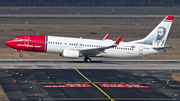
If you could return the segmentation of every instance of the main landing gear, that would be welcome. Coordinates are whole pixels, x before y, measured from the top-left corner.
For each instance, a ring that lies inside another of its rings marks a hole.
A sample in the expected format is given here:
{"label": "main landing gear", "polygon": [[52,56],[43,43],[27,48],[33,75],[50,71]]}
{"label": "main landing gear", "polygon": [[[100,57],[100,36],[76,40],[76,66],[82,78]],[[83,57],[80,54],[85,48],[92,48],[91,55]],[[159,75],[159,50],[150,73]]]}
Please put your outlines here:
{"label": "main landing gear", "polygon": [[86,62],[91,62],[91,59],[89,57],[85,57],[84,60]]}

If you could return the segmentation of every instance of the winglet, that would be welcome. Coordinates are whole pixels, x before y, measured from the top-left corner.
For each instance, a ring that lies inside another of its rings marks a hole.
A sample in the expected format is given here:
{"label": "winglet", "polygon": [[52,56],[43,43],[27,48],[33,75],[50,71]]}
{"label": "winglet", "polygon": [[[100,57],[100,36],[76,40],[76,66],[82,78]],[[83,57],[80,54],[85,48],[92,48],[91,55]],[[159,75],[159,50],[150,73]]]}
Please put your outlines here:
{"label": "winglet", "polygon": [[114,44],[115,46],[119,45],[120,42],[123,36],[120,36]]}
{"label": "winglet", "polygon": [[105,34],[107,35],[101,40],[105,40],[108,39],[110,33]]}

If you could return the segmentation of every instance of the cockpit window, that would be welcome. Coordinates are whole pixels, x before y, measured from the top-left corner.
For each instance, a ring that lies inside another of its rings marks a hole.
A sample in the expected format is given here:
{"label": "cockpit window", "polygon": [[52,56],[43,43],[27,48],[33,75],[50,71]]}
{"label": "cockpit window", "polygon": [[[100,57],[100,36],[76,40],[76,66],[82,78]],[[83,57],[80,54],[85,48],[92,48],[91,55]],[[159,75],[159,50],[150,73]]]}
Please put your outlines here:
{"label": "cockpit window", "polygon": [[16,40],[14,41],[20,40],[18,38],[14,38],[11,40]]}

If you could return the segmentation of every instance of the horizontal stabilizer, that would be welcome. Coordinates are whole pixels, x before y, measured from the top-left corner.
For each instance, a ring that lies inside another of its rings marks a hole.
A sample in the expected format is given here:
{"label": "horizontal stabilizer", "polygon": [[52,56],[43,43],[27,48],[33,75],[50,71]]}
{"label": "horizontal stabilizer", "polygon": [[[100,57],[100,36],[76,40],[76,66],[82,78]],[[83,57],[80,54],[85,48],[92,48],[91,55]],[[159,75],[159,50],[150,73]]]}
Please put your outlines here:
{"label": "horizontal stabilizer", "polygon": [[160,47],[153,47],[153,49],[160,49],[171,48],[175,46],[164,45],[166,46]]}

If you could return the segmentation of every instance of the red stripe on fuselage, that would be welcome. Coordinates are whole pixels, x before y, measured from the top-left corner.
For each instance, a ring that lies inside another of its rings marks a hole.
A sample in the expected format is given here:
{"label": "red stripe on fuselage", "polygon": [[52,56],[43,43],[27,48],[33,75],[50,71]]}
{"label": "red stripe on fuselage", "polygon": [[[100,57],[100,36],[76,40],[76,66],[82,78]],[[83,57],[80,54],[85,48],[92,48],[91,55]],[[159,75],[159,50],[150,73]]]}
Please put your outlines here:
{"label": "red stripe on fuselage", "polygon": [[45,52],[46,42],[46,36],[42,35],[24,35],[20,36],[14,37],[14,39],[19,39],[17,40],[9,40],[9,43],[12,43],[7,46],[10,46],[12,48],[21,50],[26,51],[30,51],[41,52]]}

